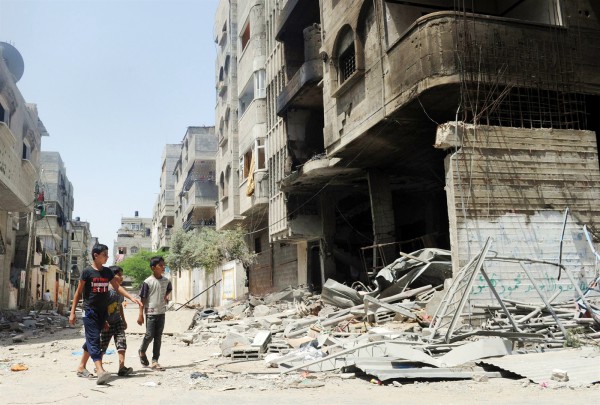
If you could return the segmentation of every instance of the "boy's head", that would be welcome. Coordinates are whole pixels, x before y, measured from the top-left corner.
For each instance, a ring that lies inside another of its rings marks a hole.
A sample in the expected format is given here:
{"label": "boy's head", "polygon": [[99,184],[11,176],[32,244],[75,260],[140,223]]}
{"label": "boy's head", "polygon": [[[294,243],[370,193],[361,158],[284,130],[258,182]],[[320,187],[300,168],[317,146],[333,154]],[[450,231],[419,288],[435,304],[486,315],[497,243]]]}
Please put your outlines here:
{"label": "boy's head", "polygon": [[157,275],[161,275],[164,271],[165,269],[165,265],[164,258],[160,256],[155,256],[150,259],[150,266],[152,271],[155,276]]}
{"label": "boy's head", "polygon": [[117,284],[121,285],[123,281],[123,270],[121,267],[117,266],[110,266],[109,268],[113,271],[114,277],[114,279],[119,283]]}
{"label": "boy's head", "polygon": [[93,261],[102,260],[104,260],[102,264],[106,263],[108,259],[108,248],[106,245],[102,244],[97,244],[93,247],[92,252],[92,257]]}

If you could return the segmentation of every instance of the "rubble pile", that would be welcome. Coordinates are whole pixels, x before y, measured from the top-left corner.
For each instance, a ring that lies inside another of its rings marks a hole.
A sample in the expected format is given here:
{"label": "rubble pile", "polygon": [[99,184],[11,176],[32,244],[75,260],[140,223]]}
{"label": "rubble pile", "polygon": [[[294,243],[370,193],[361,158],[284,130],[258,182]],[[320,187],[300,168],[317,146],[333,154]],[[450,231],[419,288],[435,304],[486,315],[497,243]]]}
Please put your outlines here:
{"label": "rubble pile", "polygon": [[[234,362],[263,360],[267,366],[278,369],[282,375],[298,372],[305,372],[345,375],[353,373],[372,382],[397,384],[431,379],[440,380],[471,379],[478,381],[507,376],[520,376],[537,383],[562,386],[585,386],[600,381],[600,325],[598,321],[600,292],[591,288],[569,301],[555,302],[559,294],[548,297],[542,296],[542,303],[527,303],[501,299],[496,293],[498,302],[476,308],[482,313],[477,322],[466,315],[465,307],[475,274],[486,275],[483,267],[489,242],[485,248],[451,280],[449,252],[425,249],[402,257],[379,273],[373,291],[359,291],[330,279],[325,284],[320,295],[311,293],[307,288],[288,289],[262,297],[252,297],[242,302],[232,302],[221,308],[198,311],[192,327],[180,337],[187,344],[219,344],[222,355]],[[569,359],[578,359],[569,371]],[[519,366],[527,358],[528,369]]]}
{"label": "rubble pile", "polygon": [[13,343],[20,343],[29,338],[36,337],[46,333],[53,334],[56,329],[64,329],[68,324],[69,319],[53,310],[37,311],[15,311],[0,311],[0,341],[9,341]]}

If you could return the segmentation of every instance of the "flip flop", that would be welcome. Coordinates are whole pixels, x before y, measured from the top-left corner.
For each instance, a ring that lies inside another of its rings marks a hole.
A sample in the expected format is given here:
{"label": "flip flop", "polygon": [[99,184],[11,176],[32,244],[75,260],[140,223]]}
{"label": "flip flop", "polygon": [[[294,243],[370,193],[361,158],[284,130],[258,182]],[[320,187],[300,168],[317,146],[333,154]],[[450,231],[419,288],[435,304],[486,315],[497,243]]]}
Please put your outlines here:
{"label": "flip flop", "polygon": [[103,372],[98,374],[98,378],[96,382],[97,385],[102,385],[107,384],[109,379],[110,379],[110,373],[106,371]]}
{"label": "flip flop", "polygon": [[165,371],[165,367],[164,369],[159,363],[155,362],[152,363],[151,369],[158,371]]}
{"label": "flip flop", "polygon": [[149,366],[149,361],[145,353],[142,353],[142,352],[138,350],[138,354],[140,359],[141,364],[144,366]]}
{"label": "flip flop", "polygon": [[96,375],[95,375],[91,373],[86,369],[82,370],[84,371],[77,371],[77,375],[78,377],[91,379],[96,378]]}

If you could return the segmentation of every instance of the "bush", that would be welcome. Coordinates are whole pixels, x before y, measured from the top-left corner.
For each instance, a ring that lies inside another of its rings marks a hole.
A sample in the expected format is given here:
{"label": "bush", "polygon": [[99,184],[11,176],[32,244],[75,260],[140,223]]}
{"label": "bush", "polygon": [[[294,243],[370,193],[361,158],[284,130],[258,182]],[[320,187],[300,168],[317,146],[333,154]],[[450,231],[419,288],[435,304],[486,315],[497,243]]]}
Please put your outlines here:
{"label": "bush", "polygon": [[176,271],[183,269],[201,268],[210,273],[220,265],[226,262],[234,260],[240,260],[245,266],[249,265],[253,262],[256,255],[250,252],[244,240],[245,232],[239,228],[234,230],[216,231],[211,228],[202,228],[200,232],[185,232],[181,230],[175,232],[171,239],[171,247],[165,259],[168,266],[172,269]]}

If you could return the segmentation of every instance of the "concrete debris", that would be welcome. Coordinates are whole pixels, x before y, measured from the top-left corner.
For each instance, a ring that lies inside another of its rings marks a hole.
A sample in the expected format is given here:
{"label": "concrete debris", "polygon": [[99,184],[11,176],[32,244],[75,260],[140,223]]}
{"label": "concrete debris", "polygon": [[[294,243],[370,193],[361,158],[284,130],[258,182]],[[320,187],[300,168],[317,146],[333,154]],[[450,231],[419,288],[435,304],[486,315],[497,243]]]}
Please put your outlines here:
{"label": "concrete debris", "polygon": [[558,369],[553,369],[551,379],[555,381],[561,382],[565,382],[569,381],[569,377],[568,376],[567,371]]}
{"label": "concrete debris", "polygon": [[68,327],[68,318],[53,311],[48,310],[41,313],[34,311],[25,312],[23,311],[14,310],[12,311],[4,311],[0,312],[0,342],[9,339],[11,343],[20,343],[24,342],[28,339],[39,336],[42,334],[53,334],[55,330],[59,330]]}
{"label": "concrete debris", "polygon": [[[476,311],[477,316],[465,316],[466,304],[471,293],[470,280],[476,277],[486,278],[483,264],[492,241],[488,241],[486,248],[450,280],[452,273],[449,252],[436,249],[427,249],[407,254],[378,274],[379,280],[374,291],[359,291],[330,279],[325,282],[321,295],[310,292],[307,287],[291,288],[262,297],[252,297],[199,313],[192,328],[180,337],[187,344],[204,344],[218,340],[222,350],[221,356],[231,356],[232,362],[263,359],[268,367],[280,368],[282,376],[309,372],[324,376],[335,375],[339,378],[359,377],[401,387],[402,383],[418,381],[468,379],[481,383],[504,376],[495,359],[508,359],[533,353],[543,356],[548,352],[566,348],[598,344],[600,338],[599,325],[590,314],[597,306],[597,295],[586,290],[585,302],[578,296],[566,301],[556,301],[557,295],[545,298],[546,302],[527,303],[501,298],[496,294],[497,302],[485,306],[469,305],[469,311]],[[555,383],[568,384],[571,371],[555,367],[554,362],[541,363],[539,373],[546,376],[543,383],[550,387]],[[310,387],[305,377],[290,383],[295,387]],[[582,364],[594,361],[592,351],[577,360]],[[596,378],[583,379],[577,375],[577,380],[595,384]],[[537,376],[524,380],[523,385],[539,380]],[[528,377],[528,369],[519,374]],[[513,367],[513,362],[508,362],[507,368]]]}

